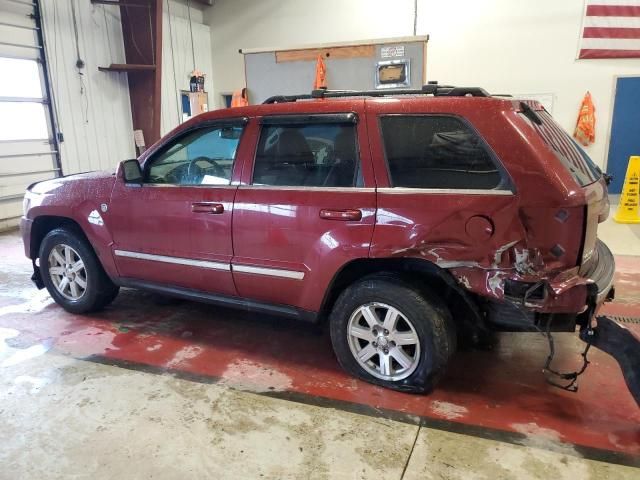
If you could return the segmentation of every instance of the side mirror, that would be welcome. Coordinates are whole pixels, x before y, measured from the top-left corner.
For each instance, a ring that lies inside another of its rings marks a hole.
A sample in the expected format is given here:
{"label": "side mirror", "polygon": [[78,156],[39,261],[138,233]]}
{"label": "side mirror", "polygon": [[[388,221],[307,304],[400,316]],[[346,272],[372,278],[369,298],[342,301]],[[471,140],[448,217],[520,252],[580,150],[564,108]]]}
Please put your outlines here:
{"label": "side mirror", "polygon": [[120,163],[120,168],[122,173],[122,177],[125,183],[130,184],[141,184],[143,180],[143,176],[141,168],[139,162],[135,159],[128,159],[130,160],[125,160]]}

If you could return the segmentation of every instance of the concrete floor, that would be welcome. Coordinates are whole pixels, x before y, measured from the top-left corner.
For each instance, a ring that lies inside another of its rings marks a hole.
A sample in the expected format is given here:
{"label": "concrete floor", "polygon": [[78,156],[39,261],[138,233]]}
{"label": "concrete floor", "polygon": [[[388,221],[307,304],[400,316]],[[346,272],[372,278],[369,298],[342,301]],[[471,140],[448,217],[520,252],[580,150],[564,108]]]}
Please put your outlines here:
{"label": "concrete floor", "polygon": [[[429,396],[406,395],[372,386],[344,375],[333,358],[326,332],[278,319],[267,319],[193,303],[168,301],[140,292],[125,290],[108,310],[89,316],[73,316],[54,305],[44,290],[39,292],[29,283],[29,264],[23,257],[17,232],[0,236],[0,402],[0,479],[63,478],[315,478],[466,479],[549,478],[640,479],[640,412],[625,387],[617,364],[605,354],[596,350],[576,395],[546,386],[539,370],[546,354],[544,341],[535,334],[504,334],[491,352],[460,352],[438,390]],[[640,257],[618,257],[619,301],[607,307],[609,314],[640,317]],[[575,369],[581,344],[572,334],[558,335],[558,365]],[[640,324],[626,325],[640,332]]]}

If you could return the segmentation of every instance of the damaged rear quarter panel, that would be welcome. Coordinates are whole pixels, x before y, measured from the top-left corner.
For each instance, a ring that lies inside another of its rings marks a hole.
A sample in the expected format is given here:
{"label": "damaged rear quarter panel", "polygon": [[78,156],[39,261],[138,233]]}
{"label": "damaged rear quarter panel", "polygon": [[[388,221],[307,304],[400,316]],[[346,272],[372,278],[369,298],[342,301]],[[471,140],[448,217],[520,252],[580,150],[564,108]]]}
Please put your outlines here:
{"label": "damaged rear quarter panel", "polygon": [[[525,240],[525,232],[518,218],[516,195],[482,192],[478,194],[456,195],[420,191],[397,193],[379,190],[377,220],[370,254],[376,258],[409,257],[427,260],[451,272],[463,286],[476,293],[496,298],[503,298],[503,280],[511,274],[517,274],[510,250]],[[467,231],[466,226],[471,217],[483,216],[492,223],[494,232],[489,239],[479,239]]]}
{"label": "damaged rear quarter panel", "polygon": [[[586,282],[576,275],[576,268],[566,268],[560,261],[547,264],[536,248],[531,248],[524,226],[518,213],[518,200],[516,195],[493,194],[476,194],[456,195],[435,193],[413,192],[393,193],[379,190],[377,219],[370,255],[375,258],[417,258],[428,261],[450,272],[462,287],[476,294],[496,300],[504,300],[504,281],[508,279],[534,283],[543,279],[549,283],[549,297],[540,305],[528,305],[531,309],[552,312],[579,311],[585,304],[586,289],[573,288]],[[487,239],[477,239],[465,227],[468,219],[479,215],[491,220],[494,228],[493,235]]]}

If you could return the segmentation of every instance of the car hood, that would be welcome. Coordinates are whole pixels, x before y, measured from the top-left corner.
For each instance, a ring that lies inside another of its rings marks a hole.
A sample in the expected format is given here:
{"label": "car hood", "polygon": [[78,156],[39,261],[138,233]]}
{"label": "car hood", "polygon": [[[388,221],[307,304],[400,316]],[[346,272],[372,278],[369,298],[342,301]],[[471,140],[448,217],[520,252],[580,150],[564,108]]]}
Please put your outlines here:
{"label": "car hood", "polygon": [[76,188],[81,185],[86,187],[93,186],[98,187],[98,185],[111,185],[115,179],[115,173],[110,171],[96,171],[91,172],[69,175],[35,183],[29,186],[27,190],[36,194],[48,194],[56,192],[63,188]]}

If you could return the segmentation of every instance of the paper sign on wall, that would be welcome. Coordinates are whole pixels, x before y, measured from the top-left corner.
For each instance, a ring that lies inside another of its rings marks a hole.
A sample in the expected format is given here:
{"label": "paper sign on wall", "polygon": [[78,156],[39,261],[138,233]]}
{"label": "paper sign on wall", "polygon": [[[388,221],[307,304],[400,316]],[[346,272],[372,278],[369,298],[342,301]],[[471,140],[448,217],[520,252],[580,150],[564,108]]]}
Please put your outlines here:
{"label": "paper sign on wall", "polygon": [[143,148],[145,147],[145,143],[143,131],[140,129],[136,129],[138,130],[134,130],[134,140],[136,147]]}
{"label": "paper sign on wall", "polygon": [[381,58],[404,57],[405,53],[405,49],[404,45],[398,45],[392,46],[381,47]]}

